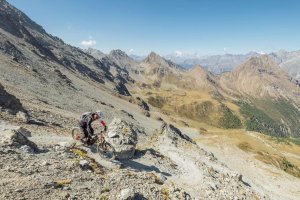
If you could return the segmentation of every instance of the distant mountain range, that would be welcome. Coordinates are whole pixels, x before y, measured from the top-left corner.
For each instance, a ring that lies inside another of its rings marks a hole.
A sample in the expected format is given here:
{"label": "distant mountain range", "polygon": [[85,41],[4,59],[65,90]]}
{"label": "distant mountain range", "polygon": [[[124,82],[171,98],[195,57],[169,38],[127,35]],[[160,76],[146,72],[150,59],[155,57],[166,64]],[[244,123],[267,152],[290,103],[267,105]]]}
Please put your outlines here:
{"label": "distant mountain range", "polygon": [[[209,71],[215,74],[220,74],[226,72],[231,71],[251,57],[257,57],[263,54],[253,51],[246,54],[226,54],[222,55],[200,56],[197,54],[180,54],[176,53],[167,55],[164,57],[184,67],[189,68],[193,67],[194,65],[199,64],[206,68]],[[268,54],[272,58],[285,70],[292,76],[295,78],[300,79],[300,51],[293,51],[289,52],[284,50],[280,50],[280,51]]]}

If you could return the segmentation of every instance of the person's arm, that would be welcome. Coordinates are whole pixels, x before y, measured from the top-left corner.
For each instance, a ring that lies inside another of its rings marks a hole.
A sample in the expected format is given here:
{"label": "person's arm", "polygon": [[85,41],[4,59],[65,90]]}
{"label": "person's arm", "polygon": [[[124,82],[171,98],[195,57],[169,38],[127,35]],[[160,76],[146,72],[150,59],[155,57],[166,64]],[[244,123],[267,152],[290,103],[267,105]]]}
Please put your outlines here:
{"label": "person's arm", "polygon": [[100,122],[103,127],[104,127],[104,131],[106,132],[107,131],[107,127],[105,121],[101,120]]}

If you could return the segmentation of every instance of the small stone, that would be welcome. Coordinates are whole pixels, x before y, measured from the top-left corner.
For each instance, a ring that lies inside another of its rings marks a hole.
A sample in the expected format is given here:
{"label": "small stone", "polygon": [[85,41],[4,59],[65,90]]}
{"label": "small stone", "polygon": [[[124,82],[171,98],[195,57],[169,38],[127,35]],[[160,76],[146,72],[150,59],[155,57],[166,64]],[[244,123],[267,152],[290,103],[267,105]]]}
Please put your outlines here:
{"label": "small stone", "polygon": [[46,161],[44,161],[40,164],[43,166],[47,166],[51,164],[50,163]]}
{"label": "small stone", "polygon": [[22,192],[24,190],[19,188],[14,191],[16,192]]}
{"label": "small stone", "polygon": [[31,147],[27,145],[24,145],[20,147],[20,150],[25,153],[28,154],[34,154],[34,149],[31,148]]}
{"label": "small stone", "polygon": [[134,196],[134,192],[129,188],[121,190],[120,197],[122,200],[129,200],[133,198]]}
{"label": "small stone", "polygon": [[86,160],[80,160],[79,164],[82,170],[87,170],[85,171],[91,170],[91,166],[90,166],[88,161]]}

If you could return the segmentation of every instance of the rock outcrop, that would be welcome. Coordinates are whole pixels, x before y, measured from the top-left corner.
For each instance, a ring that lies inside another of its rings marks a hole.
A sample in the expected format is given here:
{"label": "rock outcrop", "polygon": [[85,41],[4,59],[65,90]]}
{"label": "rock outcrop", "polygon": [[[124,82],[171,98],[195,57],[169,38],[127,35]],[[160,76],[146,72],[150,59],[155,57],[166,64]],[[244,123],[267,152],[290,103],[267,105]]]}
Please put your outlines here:
{"label": "rock outcrop", "polygon": [[184,134],[177,128],[171,124],[168,124],[164,123],[161,128],[160,133],[164,136],[165,136],[169,139],[171,139],[172,143],[174,143],[176,144],[179,139],[182,139],[191,143],[196,144],[191,138]]}
{"label": "rock outcrop", "polygon": [[18,99],[14,96],[8,93],[5,89],[0,82],[0,108],[7,109],[11,110],[13,113],[17,113],[19,111],[25,111],[25,110],[22,105],[19,99]]}
{"label": "rock outcrop", "polygon": [[111,123],[109,126],[107,134],[107,141],[115,148],[116,154],[116,158],[121,159],[128,159],[133,157],[134,155],[135,149],[137,142],[137,134],[133,127],[133,125],[129,123],[122,119],[119,119],[115,118]]}
{"label": "rock outcrop", "polygon": [[28,131],[27,130],[23,128],[18,128],[20,129],[10,129],[0,132],[0,146],[10,146],[21,147],[25,145],[29,147],[34,151],[37,151],[38,149],[37,145],[33,142],[28,139],[25,135],[29,135]]}

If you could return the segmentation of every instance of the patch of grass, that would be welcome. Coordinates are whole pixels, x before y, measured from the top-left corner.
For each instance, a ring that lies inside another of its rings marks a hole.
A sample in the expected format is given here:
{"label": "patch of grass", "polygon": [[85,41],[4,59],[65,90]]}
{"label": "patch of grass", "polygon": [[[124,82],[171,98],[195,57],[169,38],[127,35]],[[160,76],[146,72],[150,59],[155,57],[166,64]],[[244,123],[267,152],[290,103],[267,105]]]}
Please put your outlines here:
{"label": "patch of grass", "polygon": [[108,192],[110,192],[110,188],[105,188],[101,190],[101,194]]}
{"label": "patch of grass", "polygon": [[239,148],[244,151],[247,152],[253,152],[254,150],[252,146],[247,142],[242,142],[238,144],[238,148]]}
{"label": "patch of grass", "polygon": [[280,98],[282,99],[270,100],[257,100],[253,101],[254,105],[261,110],[267,115],[279,126],[279,130],[282,134],[276,136],[282,137],[282,136],[286,137],[290,136],[295,137],[295,138],[300,137],[300,112],[293,101],[284,99]]}
{"label": "patch of grass", "polygon": [[167,188],[163,188],[162,187],[161,192],[163,196],[164,200],[170,200],[169,193],[169,189]]}
{"label": "patch of grass", "polygon": [[165,103],[165,99],[159,96],[150,96],[148,99],[148,103],[153,106],[158,108],[162,108],[166,102]]}
{"label": "patch of grass", "polygon": [[218,123],[220,127],[228,129],[232,129],[241,128],[242,126],[241,120],[238,117],[238,116],[233,113],[226,105],[222,104],[219,110],[220,110],[220,113],[222,113],[222,117],[220,118]]}
{"label": "patch of grass", "polygon": [[86,151],[79,149],[75,148],[71,148],[70,151],[79,156],[85,158],[89,158]]}
{"label": "patch of grass", "polygon": [[71,184],[72,181],[68,179],[63,179],[65,180],[59,180],[54,183],[56,183],[58,187],[63,187],[67,185]]}
{"label": "patch of grass", "polygon": [[203,132],[207,132],[207,129],[206,129],[202,127],[199,128],[201,133],[201,130]]}
{"label": "patch of grass", "polygon": [[273,136],[277,136],[284,137],[285,135],[281,126],[274,120],[268,115],[263,111],[255,106],[248,103],[243,102],[239,102],[241,112],[244,116],[246,120],[245,125],[247,130],[252,131],[254,131],[267,134]]}
{"label": "patch of grass", "polygon": [[290,138],[290,141],[295,144],[299,146],[300,146],[300,138]]}
{"label": "patch of grass", "polygon": [[149,176],[155,180],[153,181],[157,184],[162,185],[164,183],[162,179],[161,181],[161,178],[155,174],[153,173],[149,173]]}
{"label": "patch of grass", "polygon": [[294,144],[300,146],[300,138],[288,138],[276,137],[272,137],[273,140],[277,143],[282,143],[288,145]]}
{"label": "patch of grass", "polygon": [[[75,148],[71,148],[70,151],[74,153],[76,155],[86,159],[90,161],[90,164],[92,171],[96,173],[97,174],[103,174],[104,170],[103,172],[103,167],[99,165],[96,161],[88,156],[86,151],[85,151],[81,149]],[[77,159],[75,159],[75,162],[79,164],[79,160]]]}
{"label": "patch of grass", "polygon": [[268,152],[262,151],[258,151],[256,156],[255,157],[259,160],[267,164],[269,164],[274,166],[285,171],[286,172],[296,177],[300,178],[300,168],[292,163],[286,159],[286,157],[274,155],[269,154]]}
{"label": "patch of grass", "polygon": [[105,195],[101,195],[100,200],[108,200],[108,197]]}

